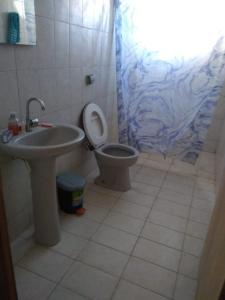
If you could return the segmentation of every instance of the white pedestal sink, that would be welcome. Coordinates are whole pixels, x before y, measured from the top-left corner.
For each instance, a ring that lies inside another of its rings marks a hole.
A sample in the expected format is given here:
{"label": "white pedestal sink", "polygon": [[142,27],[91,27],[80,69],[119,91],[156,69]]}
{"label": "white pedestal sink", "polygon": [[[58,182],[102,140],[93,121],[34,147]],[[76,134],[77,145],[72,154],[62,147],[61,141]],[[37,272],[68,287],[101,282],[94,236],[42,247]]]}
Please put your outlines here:
{"label": "white pedestal sink", "polygon": [[36,128],[31,132],[22,134],[19,136],[15,137],[7,144],[0,143],[0,150],[9,155],[18,158],[24,159],[29,162],[31,169],[31,180],[35,229],[35,238],[37,242],[43,245],[50,246],[54,245],[59,242],[60,238],[59,218],[58,213],[56,190],[56,176],[55,167],[56,157],[71,151],[84,140],[84,132],[79,128],[75,126],[63,125],[56,125],[51,128]]}

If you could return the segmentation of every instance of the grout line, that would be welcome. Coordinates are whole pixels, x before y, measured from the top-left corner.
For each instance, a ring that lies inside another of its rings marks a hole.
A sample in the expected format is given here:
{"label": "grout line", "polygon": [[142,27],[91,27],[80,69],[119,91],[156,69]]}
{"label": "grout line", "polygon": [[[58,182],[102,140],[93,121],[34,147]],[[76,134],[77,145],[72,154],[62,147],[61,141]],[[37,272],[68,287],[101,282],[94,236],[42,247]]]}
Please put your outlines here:
{"label": "grout line", "polygon": [[[123,278],[124,273],[133,255],[134,250],[140,237],[144,227],[146,224],[148,218],[149,218],[152,208],[149,210],[149,212],[144,223],[136,241],[131,252],[130,253],[129,258],[126,265],[125,265],[121,274],[119,278],[119,280],[110,299],[112,300],[120,283]],[[159,189],[152,206],[153,207],[154,204],[157,199],[158,196],[163,185],[163,183],[165,179],[167,172],[166,172],[163,178],[163,181],[161,187]]]}
{"label": "grout line", "polygon": [[[107,195],[106,193],[102,193],[91,189],[88,191],[94,191],[94,192],[105,196],[105,197],[109,196],[112,197],[116,198],[118,197],[119,200],[123,200],[142,207],[151,208],[153,207],[153,202],[150,207],[150,204],[149,206],[141,204],[132,200],[126,199],[123,198],[123,194],[119,196],[112,196],[111,194]],[[192,200],[189,205],[185,205],[181,203],[169,199],[163,198],[159,196],[158,200],[160,201],[171,202],[178,205],[182,206],[183,207],[196,209],[192,206],[191,205]],[[173,216],[182,219],[188,219],[188,217],[184,217],[176,214],[165,212],[161,210],[155,209],[158,211],[163,213],[167,215]],[[155,196],[150,194],[140,192],[139,194],[143,194],[144,196],[148,196],[152,198],[156,198],[156,194]],[[190,220],[197,223],[205,225],[208,225],[208,223],[206,223],[194,220],[194,219],[189,218],[189,220]],[[143,220],[143,219],[132,216],[119,211],[118,209],[118,213],[126,215],[136,219]],[[201,211],[209,214],[211,213],[205,210],[199,209]],[[89,204],[95,207],[100,207],[94,204]],[[108,209],[108,208],[101,206],[102,207],[100,208]],[[172,228],[166,227],[170,229]],[[182,196],[182,194],[179,195]],[[174,230],[176,231],[177,230],[173,229]]]}
{"label": "grout line", "polygon": [[[94,233],[87,239],[87,243],[81,251],[86,247],[87,244],[88,246],[88,242],[93,242],[92,238],[103,224],[104,221],[109,214],[109,213],[112,209],[113,205],[109,210],[105,217],[106,218],[103,218],[101,222],[98,222],[99,224],[96,229]],[[62,277],[60,281],[57,284],[57,286],[60,285],[60,284],[65,277],[68,273],[71,268],[73,264],[72,262],[72,264],[65,273]],[[79,256],[80,255],[80,253],[74,261],[76,261]],[[116,203],[118,201],[117,199]]]}
{"label": "grout line", "polygon": [[[177,272],[142,258],[134,256],[133,253],[137,243],[140,238],[144,238],[146,237],[141,237],[141,233],[144,227],[149,221],[149,217],[152,211],[153,207],[155,203],[159,198],[159,194],[168,175],[171,171],[168,169],[165,173],[160,187],[157,187],[158,191],[155,196],[148,194],[143,193],[144,195],[155,198],[152,205],[149,210],[148,214],[145,219],[141,230],[138,235],[135,235],[126,231],[116,228],[116,230],[124,231],[126,233],[137,237],[136,241],[131,252],[130,252],[128,261],[124,267],[117,284],[112,294],[111,299],[114,295],[116,291],[119,284],[123,278],[124,272],[127,266],[130,261],[131,257],[134,257],[146,262],[151,263],[160,267],[160,268],[168,270],[177,274],[176,282],[173,294],[175,293],[180,266],[181,261],[185,250],[180,250],[167,246],[169,245],[162,244],[166,247],[174,249],[180,252],[181,254]],[[97,244],[102,245],[105,247],[124,254],[128,255],[127,253],[121,251],[100,243],[93,240],[93,237],[98,230],[104,223],[104,222],[111,212],[120,199],[121,200],[122,195],[117,196],[107,195],[106,194],[103,196],[109,196],[113,197],[117,199],[112,207],[108,211],[104,218],[100,221],[94,221],[99,224],[95,231],[88,239],[70,232],[70,234],[86,240],[87,242],[77,255],[76,258],[71,258],[69,255],[68,258],[73,259],[73,263],[68,268],[68,269],[56,285],[49,297],[57,287],[69,271],[71,267],[75,261],[79,261],[85,264],[102,271],[112,276],[116,276],[101,269],[95,266],[91,265],[79,260],[79,256],[82,250],[87,246],[89,242],[93,242]],[[186,221],[186,227],[187,229],[188,220],[190,220],[190,214],[192,206],[188,206],[189,212],[187,219],[177,216],[178,217]],[[141,287],[147,290],[158,294],[158,293],[140,285],[126,279],[124,279],[133,284]],[[193,201],[193,195],[196,184],[196,180],[192,189],[192,199],[191,204]],[[46,279],[49,280],[49,279],[34,272],[27,269],[28,271]],[[67,257],[66,255],[55,250],[49,249],[47,250],[51,251],[56,252]],[[193,277],[180,273],[181,274],[186,277],[196,281]],[[176,232],[176,230],[167,227],[159,224],[158,225],[174,231]],[[178,232],[184,235],[183,244],[185,239],[186,235],[190,235],[186,233]],[[196,256],[187,252],[190,256],[197,257]],[[95,191],[98,195],[99,194],[103,195],[103,193],[99,193]],[[115,227],[105,224],[108,226],[113,228]],[[197,223],[204,224],[204,223],[197,222],[192,220]],[[200,240],[203,240],[199,238],[193,237]],[[153,241],[154,243],[161,244],[157,242]],[[99,206],[92,205],[97,208]],[[135,217],[130,216],[130,217],[135,219]],[[148,184],[141,182],[141,184]],[[139,206],[141,204],[135,203]],[[132,181],[136,181],[133,178]],[[143,166],[140,167],[142,170]],[[138,171],[136,170],[136,175]],[[147,207],[142,205],[141,205],[143,207]],[[166,297],[168,299],[172,299],[167,297]],[[133,202],[128,200],[126,201]],[[78,293],[73,291],[71,292]],[[25,269],[27,268],[21,267]]]}
{"label": "grout line", "polygon": [[178,277],[180,272],[179,272],[181,265],[181,261],[182,263],[183,256],[185,252],[184,245],[186,236],[188,235],[187,233],[188,225],[190,218],[191,209],[193,200],[194,199],[194,195],[196,184],[196,180],[195,180],[192,190],[192,198],[189,209],[188,218],[186,223],[184,236],[182,245],[182,249],[180,258],[178,266],[178,273],[176,279],[174,288],[173,293],[173,298],[175,298],[175,295],[178,281]]}

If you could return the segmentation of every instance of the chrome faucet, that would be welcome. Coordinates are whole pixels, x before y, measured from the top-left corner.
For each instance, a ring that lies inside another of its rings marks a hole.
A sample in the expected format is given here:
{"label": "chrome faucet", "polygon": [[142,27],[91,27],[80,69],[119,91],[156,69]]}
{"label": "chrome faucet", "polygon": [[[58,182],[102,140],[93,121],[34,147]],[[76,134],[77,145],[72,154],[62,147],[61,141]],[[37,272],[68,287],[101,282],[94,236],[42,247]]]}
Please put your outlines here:
{"label": "chrome faucet", "polygon": [[44,112],[45,108],[45,104],[44,101],[38,98],[34,98],[36,97],[32,98],[31,98],[27,100],[26,107],[26,121],[25,128],[26,132],[28,132],[32,131],[32,127],[37,126],[38,124],[38,119],[31,120],[30,117],[30,106],[31,102],[35,101],[39,103],[41,107],[41,108]]}

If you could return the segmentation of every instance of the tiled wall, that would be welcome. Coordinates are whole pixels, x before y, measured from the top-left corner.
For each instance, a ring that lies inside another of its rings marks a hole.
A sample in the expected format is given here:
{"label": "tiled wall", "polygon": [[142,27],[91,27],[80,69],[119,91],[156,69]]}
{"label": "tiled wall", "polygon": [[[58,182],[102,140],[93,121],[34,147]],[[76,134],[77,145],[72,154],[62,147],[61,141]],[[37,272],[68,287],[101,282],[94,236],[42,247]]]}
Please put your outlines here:
{"label": "tiled wall", "polygon": [[[25,105],[28,98],[33,96],[40,97],[45,101],[47,109],[44,113],[40,111],[40,107],[33,102],[31,107],[32,115],[44,121],[62,123],[78,124],[79,117],[84,104],[90,101],[98,103],[103,109],[107,117],[108,125],[111,130],[109,139],[113,140],[115,133],[116,115],[112,112],[116,109],[115,78],[115,57],[113,33],[113,0],[35,0],[36,12],[37,40],[37,46],[13,46],[0,45],[0,128],[6,127],[9,111],[16,111],[20,119],[25,119]],[[12,240],[32,222],[32,212],[29,169],[22,160],[8,160],[2,164],[5,198],[10,234]],[[85,174],[93,168],[95,161],[92,154],[80,146],[76,151],[62,157],[58,161],[58,171],[76,168],[81,173]],[[95,74],[95,84],[86,87],[85,78],[86,74]]]}

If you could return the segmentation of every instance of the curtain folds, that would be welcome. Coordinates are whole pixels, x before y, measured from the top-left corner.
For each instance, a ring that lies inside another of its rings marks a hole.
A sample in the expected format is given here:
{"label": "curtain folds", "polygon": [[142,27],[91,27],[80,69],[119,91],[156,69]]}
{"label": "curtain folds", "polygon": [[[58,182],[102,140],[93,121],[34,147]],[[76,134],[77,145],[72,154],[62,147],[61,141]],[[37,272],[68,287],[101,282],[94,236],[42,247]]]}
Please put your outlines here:
{"label": "curtain folds", "polygon": [[[131,145],[144,152],[157,152],[163,155],[176,156],[187,162],[194,163],[202,149],[215,107],[220,95],[225,76],[225,44],[224,37],[225,19],[218,15],[214,24],[207,19],[208,14],[214,14],[209,2],[205,8],[201,13],[201,7],[191,7],[191,2],[195,1],[116,0],[116,34],[117,78],[118,109],[119,117],[119,134],[120,142]],[[219,4],[209,0],[215,6]],[[219,11],[221,7],[213,7]],[[204,1],[198,0],[205,6]]]}

